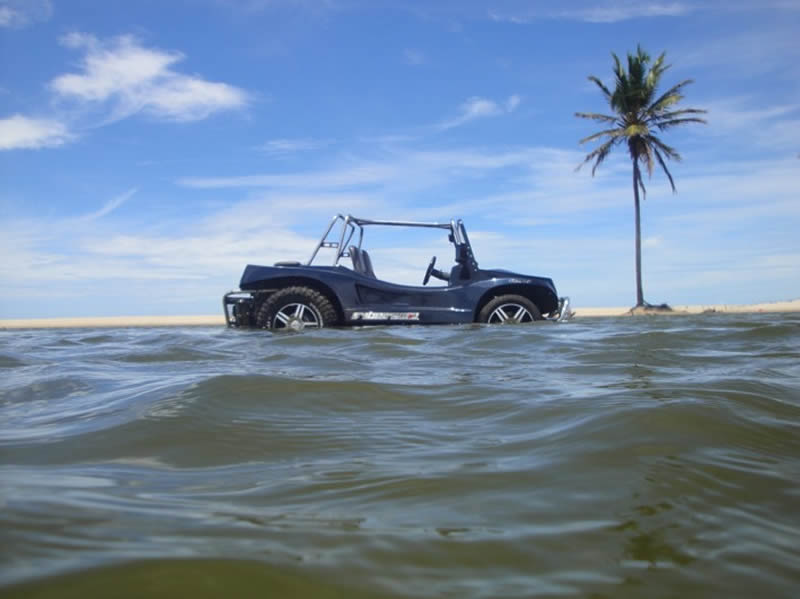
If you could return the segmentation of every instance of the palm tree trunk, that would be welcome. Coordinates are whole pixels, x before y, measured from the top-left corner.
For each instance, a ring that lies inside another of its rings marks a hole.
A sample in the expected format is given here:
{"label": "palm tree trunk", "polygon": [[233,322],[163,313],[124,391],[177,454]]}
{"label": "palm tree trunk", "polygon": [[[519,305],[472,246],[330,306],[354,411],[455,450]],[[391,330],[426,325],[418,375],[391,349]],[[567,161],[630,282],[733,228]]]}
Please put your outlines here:
{"label": "palm tree trunk", "polygon": [[641,177],[637,161],[634,157],[633,164],[633,185],[635,209],[635,263],[636,285],[636,296],[637,294],[636,307],[644,306],[643,291],[641,269],[641,239],[640,216],[639,179]]}

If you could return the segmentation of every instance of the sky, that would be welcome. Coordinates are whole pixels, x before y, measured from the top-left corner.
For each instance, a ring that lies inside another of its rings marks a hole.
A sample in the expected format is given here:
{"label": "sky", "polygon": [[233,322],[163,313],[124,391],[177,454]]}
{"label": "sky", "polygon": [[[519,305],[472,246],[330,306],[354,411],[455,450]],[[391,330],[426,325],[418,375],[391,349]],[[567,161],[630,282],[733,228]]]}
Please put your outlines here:
{"label": "sky", "polygon": [[[661,171],[649,178],[642,212],[644,292],[650,303],[727,304],[800,298],[800,0],[520,1],[492,0],[0,0],[0,318],[136,315],[213,314],[221,310],[221,295],[236,287],[245,264],[307,259],[332,216],[343,212],[366,218],[466,222],[479,265],[550,277],[575,306],[629,306],[635,303],[633,202],[630,158],[619,150],[592,177],[591,168],[575,169],[594,146],[577,143],[599,129],[596,123],[576,118],[574,113],[608,111],[589,74],[612,85],[612,51],[623,56],[639,44],[653,56],[666,52],[665,86],[691,77],[681,106],[708,109],[707,124],[669,130],[662,137],[684,157],[669,165],[678,189],[674,195]],[[454,256],[439,230],[427,236],[369,230],[364,242],[379,278],[418,286],[432,254],[445,269]]]}

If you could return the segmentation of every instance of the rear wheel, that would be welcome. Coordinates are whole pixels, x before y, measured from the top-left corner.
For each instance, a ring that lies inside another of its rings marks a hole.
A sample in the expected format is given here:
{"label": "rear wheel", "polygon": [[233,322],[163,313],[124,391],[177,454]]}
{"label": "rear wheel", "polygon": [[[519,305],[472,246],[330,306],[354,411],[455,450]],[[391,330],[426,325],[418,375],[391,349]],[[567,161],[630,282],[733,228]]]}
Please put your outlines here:
{"label": "rear wheel", "polygon": [[509,294],[496,297],[486,304],[479,313],[479,321],[491,324],[521,324],[543,319],[537,306],[531,301],[525,297],[513,294]]}
{"label": "rear wheel", "polygon": [[307,287],[298,286],[283,289],[273,294],[265,300],[259,309],[256,319],[256,325],[260,328],[264,328],[279,331],[301,331],[307,328],[315,329],[336,324],[337,320],[337,312],[329,299],[320,293]]}

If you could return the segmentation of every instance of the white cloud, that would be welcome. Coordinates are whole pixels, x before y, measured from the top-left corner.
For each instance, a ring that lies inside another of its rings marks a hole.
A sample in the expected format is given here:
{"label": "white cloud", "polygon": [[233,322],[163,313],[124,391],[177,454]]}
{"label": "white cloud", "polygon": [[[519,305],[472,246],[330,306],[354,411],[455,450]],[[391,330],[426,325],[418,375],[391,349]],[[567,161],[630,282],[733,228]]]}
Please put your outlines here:
{"label": "white cloud", "polygon": [[0,150],[27,149],[34,149],[59,146],[70,140],[72,135],[64,124],[56,120],[32,118],[17,114],[13,116],[0,120]]}
{"label": "white cloud", "polygon": [[680,2],[658,3],[627,2],[623,3],[608,3],[579,10],[565,10],[556,12],[553,16],[557,18],[574,19],[596,23],[610,23],[639,18],[647,18],[668,16],[672,17],[681,16],[691,13],[693,9],[685,3]]}
{"label": "white cloud", "polygon": [[507,99],[506,104],[506,111],[510,113],[514,111],[519,105],[521,101],[521,97],[515,93]]}
{"label": "white cloud", "polygon": [[541,148],[524,148],[519,150],[485,151],[468,149],[460,150],[403,150],[386,153],[382,159],[371,158],[361,160],[354,158],[345,163],[307,171],[257,174],[238,176],[220,176],[184,177],[177,180],[178,184],[185,187],[211,189],[236,188],[262,188],[291,189],[302,192],[364,188],[402,191],[430,187],[438,183],[465,177],[474,179],[498,169],[515,169],[523,173],[529,169],[542,169],[556,165],[565,172],[565,176],[572,176],[572,171],[580,159],[581,153]]}
{"label": "white cloud", "polygon": [[48,0],[0,0],[0,27],[13,28],[22,28],[36,21],[44,21],[51,17],[53,10],[52,3]]}
{"label": "white cloud", "polygon": [[552,8],[550,3],[543,3],[531,6],[517,4],[504,10],[494,9],[489,12],[490,18],[495,21],[519,24],[527,24],[544,19],[552,19],[575,20],[594,23],[611,23],[639,18],[670,17],[687,15],[694,11],[694,7],[685,2],[659,2],[651,3],[628,0],[593,0],[589,2],[570,2],[567,8]]}
{"label": "white cloud", "polygon": [[[144,48],[131,36],[122,36],[105,43],[88,34],[72,33],[62,37],[62,44],[70,48],[85,50],[82,72],[61,75],[51,81],[50,87],[57,96],[74,100],[83,106],[99,107],[106,112],[103,120],[107,123],[141,112],[166,120],[177,121],[192,121],[205,118],[217,111],[240,108],[246,105],[248,98],[244,91],[224,83],[210,82],[197,77],[182,75],[171,68],[184,57],[180,54]],[[0,150],[31,149],[60,146],[76,138],[67,123],[55,118],[36,118],[18,114],[0,120]],[[21,19],[19,11],[7,3],[0,5],[0,24],[12,25]],[[41,14],[50,5],[34,2],[27,7],[40,8],[30,14]]]}
{"label": "white cloud", "polygon": [[77,220],[85,222],[96,220],[105,216],[106,216],[121,206],[137,193],[138,189],[136,188],[132,188],[125,192],[116,196],[104,204],[102,208],[94,212],[82,216]]}
{"label": "white cloud", "polygon": [[257,148],[270,155],[285,155],[303,151],[310,151],[324,148],[331,145],[332,141],[324,139],[299,138],[295,139],[278,139],[270,140]]}
{"label": "white cloud", "polygon": [[[786,81],[794,83],[800,75],[798,64],[800,60],[800,46],[796,41],[797,34],[796,27],[789,25],[790,19],[783,22],[776,22],[768,27],[752,27],[746,31],[724,36],[711,36],[693,37],[668,55],[677,67],[687,71],[703,68],[712,69],[717,73],[733,77],[738,81],[743,77],[769,74]],[[800,10],[800,2],[795,2],[796,10]],[[769,10],[765,5],[762,10]]]}
{"label": "white cloud", "polygon": [[495,101],[475,96],[470,98],[460,106],[458,116],[440,123],[439,129],[449,129],[460,126],[476,119],[490,117],[498,116],[512,112],[517,108],[521,100],[519,96],[515,94],[508,98],[503,105],[499,104]]}
{"label": "white cloud", "polygon": [[0,6],[0,26],[5,27],[11,27],[14,23],[19,21],[20,16],[16,11],[7,6]]}
{"label": "white cloud", "polygon": [[726,99],[699,103],[710,112],[707,116],[708,124],[704,132],[722,138],[730,138],[734,143],[729,147],[744,151],[751,151],[753,147],[779,154],[787,154],[796,153],[800,134],[800,104],[767,105],[752,98],[744,97],[731,97]]}
{"label": "white cloud", "polygon": [[175,121],[191,121],[203,119],[218,111],[242,108],[248,103],[248,95],[243,90],[225,83],[213,82],[179,73],[172,68],[184,58],[182,54],[143,47],[135,37],[128,35],[102,41],[88,34],[72,33],[62,38],[62,43],[69,48],[85,50],[81,72],[61,75],[51,81],[50,87],[58,96],[90,106],[100,106],[108,111],[107,121],[114,121],[141,112],[161,119]]}
{"label": "white cloud", "polygon": [[[82,296],[88,292],[107,293],[111,282],[125,280],[125,290],[148,281],[170,281],[168,295],[174,296],[203,281],[208,287],[203,291],[218,297],[223,289],[234,286],[245,264],[252,262],[269,263],[280,260],[307,260],[322,228],[310,238],[290,230],[293,225],[308,218],[309,205],[316,211],[335,212],[330,204],[345,208],[368,204],[369,198],[353,198],[349,202],[340,197],[310,196],[302,197],[283,194],[241,202],[212,214],[210,218],[186,222],[172,222],[165,228],[155,218],[147,228],[138,227],[135,231],[124,231],[125,222],[102,219],[137,193],[131,189],[107,202],[99,211],[82,216],[56,219],[43,217],[35,220],[11,219],[0,222],[0,254],[14,258],[0,263],[0,278],[4,283],[0,296],[0,304],[12,297],[43,294],[48,289],[52,297],[70,294],[79,289]],[[153,295],[162,292],[160,286],[144,293],[144,302],[152,302]]]}
{"label": "white cloud", "polygon": [[440,125],[442,129],[446,129],[456,127],[478,118],[496,116],[502,113],[500,107],[493,101],[478,97],[472,97],[460,106],[460,114],[454,118],[444,122]]}
{"label": "white cloud", "polygon": [[216,0],[219,2],[233,9],[240,10],[246,13],[257,13],[270,10],[281,10],[302,11],[303,15],[321,16],[341,8],[339,0],[224,0]]}
{"label": "white cloud", "polygon": [[178,180],[178,184],[188,187],[199,188],[225,188],[248,187],[317,189],[365,186],[384,182],[388,179],[394,179],[397,173],[396,168],[388,164],[377,164],[363,163],[355,166],[316,172],[311,176],[307,173],[273,174],[264,174],[229,177],[185,177]]}

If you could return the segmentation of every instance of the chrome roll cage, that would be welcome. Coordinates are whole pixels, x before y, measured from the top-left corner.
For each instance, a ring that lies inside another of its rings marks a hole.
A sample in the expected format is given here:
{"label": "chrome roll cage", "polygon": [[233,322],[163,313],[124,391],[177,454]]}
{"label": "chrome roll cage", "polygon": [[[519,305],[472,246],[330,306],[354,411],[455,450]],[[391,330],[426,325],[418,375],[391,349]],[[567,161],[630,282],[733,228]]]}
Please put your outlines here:
{"label": "chrome roll cage", "polygon": [[364,235],[364,227],[371,225],[430,228],[435,228],[448,231],[450,235],[450,241],[457,246],[469,246],[469,241],[461,220],[452,220],[448,223],[431,223],[407,221],[390,221],[363,219],[348,215],[337,214],[331,221],[322,237],[316,246],[307,263],[310,267],[321,249],[335,249],[335,254],[332,266],[337,266],[341,258],[350,256],[348,248],[357,235],[357,248],[361,251]]}

